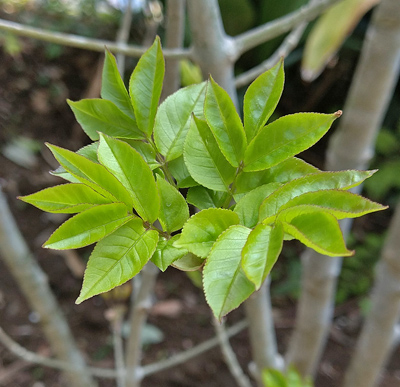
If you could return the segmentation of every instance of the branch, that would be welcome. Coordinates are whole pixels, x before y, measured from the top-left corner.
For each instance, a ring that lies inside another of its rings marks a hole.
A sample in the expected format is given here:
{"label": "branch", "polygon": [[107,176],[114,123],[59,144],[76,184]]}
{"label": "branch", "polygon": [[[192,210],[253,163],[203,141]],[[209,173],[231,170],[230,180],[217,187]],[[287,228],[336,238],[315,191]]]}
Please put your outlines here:
{"label": "branch", "polygon": [[239,387],[252,387],[251,382],[243,371],[231,346],[223,323],[219,323],[217,320],[213,319],[213,323],[218,340],[226,363],[232,375],[237,383]]}
{"label": "branch", "polygon": [[[24,25],[20,23],[13,22],[0,19],[0,30],[8,31],[18,35],[58,44],[73,47],[95,51],[104,52],[105,46],[112,52],[134,57],[140,57],[146,51],[145,47],[134,45],[121,44],[111,41],[89,38],[77,35],[50,31],[43,29]],[[181,59],[191,57],[191,52],[187,49],[165,49],[163,52],[165,57]]]}
{"label": "branch", "polygon": [[310,3],[296,11],[270,22],[243,33],[235,37],[234,40],[238,56],[263,43],[289,31],[294,27],[303,22],[308,22],[312,20],[322,13],[331,6],[341,0],[321,0],[311,5]]}

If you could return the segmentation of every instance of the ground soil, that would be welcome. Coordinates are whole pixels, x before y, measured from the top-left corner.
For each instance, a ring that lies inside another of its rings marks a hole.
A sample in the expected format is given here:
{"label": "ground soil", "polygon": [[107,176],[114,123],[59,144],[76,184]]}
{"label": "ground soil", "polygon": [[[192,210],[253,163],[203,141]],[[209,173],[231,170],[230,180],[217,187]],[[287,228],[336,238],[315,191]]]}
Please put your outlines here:
{"label": "ground soil", "polygon": [[[112,300],[96,297],[77,307],[74,302],[79,292],[82,280],[73,270],[66,256],[40,248],[43,242],[63,219],[58,216],[50,216],[18,201],[17,197],[61,182],[47,172],[57,167],[43,143],[48,142],[75,150],[84,145],[87,140],[76,128],[74,118],[65,101],[66,97],[76,100],[81,98],[97,65],[99,55],[72,49],[64,49],[60,57],[52,60],[46,57],[42,46],[30,41],[24,41],[22,52],[14,58],[0,51],[0,145],[2,149],[20,135],[39,141],[40,151],[36,154],[34,166],[26,167],[19,165],[0,154],[0,182],[19,227],[28,245],[48,277],[50,285],[89,363],[101,367],[113,367],[110,326],[106,318],[107,312],[118,304],[129,305],[125,296]],[[196,288],[184,273],[169,268],[165,274],[159,275],[153,305],[148,322],[159,328],[165,337],[159,344],[146,344],[142,362],[147,363],[170,356],[214,336],[210,313],[200,289]],[[52,354],[40,328],[40,317],[32,311],[11,275],[0,258],[0,325],[13,339],[28,349],[46,355]],[[318,373],[316,385],[320,387],[337,387],[349,361],[362,320],[356,300],[350,300],[336,309],[334,323]],[[191,361],[145,379],[142,386],[177,387],[217,387],[234,386],[235,382],[224,363],[219,349],[215,348]],[[63,386],[63,377],[58,371],[28,363],[18,358],[0,344],[0,385],[11,387],[42,386],[50,387]],[[350,78],[346,63],[335,72],[331,71],[315,87],[314,92],[297,81],[297,90],[290,86],[281,108],[287,112],[308,108],[318,110],[318,105],[332,90],[332,86],[339,77],[346,83]],[[279,348],[283,352],[286,348],[295,320],[295,300],[288,297],[281,297],[273,300]],[[251,357],[248,335],[245,329],[231,340],[239,360],[246,371]],[[381,387],[400,386],[400,352],[396,351],[383,375]],[[240,308],[229,316],[226,324],[231,325],[245,316]],[[315,164],[322,164],[322,154],[309,152],[308,156]],[[88,257],[89,249],[77,251],[78,259],[82,261]],[[115,386],[114,381],[106,380],[100,382],[100,386]],[[321,93],[317,103],[310,98],[317,90]]]}

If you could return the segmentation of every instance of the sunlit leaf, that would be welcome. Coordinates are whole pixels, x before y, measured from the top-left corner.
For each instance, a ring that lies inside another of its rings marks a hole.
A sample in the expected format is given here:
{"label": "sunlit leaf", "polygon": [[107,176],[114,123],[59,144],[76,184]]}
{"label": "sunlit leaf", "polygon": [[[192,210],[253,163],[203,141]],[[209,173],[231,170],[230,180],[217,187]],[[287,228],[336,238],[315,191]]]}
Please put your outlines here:
{"label": "sunlit leaf", "polygon": [[237,214],[229,210],[212,208],[212,209],[203,210],[192,216],[185,224],[182,231],[180,239],[174,243],[174,247],[186,248],[187,250],[200,257],[205,258],[209,253],[213,244],[221,233],[226,230],[229,226],[234,225],[239,223],[239,218]]}
{"label": "sunlit leaf", "polygon": [[212,249],[206,261],[203,271],[203,282],[206,299],[216,318],[220,320],[225,315],[236,308],[254,292],[255,288],[253,283],[248,280],[243,271],[241,265],[241,253],[249,235],[251,230],[241,225],[234,225],[229,228],[219,236]]}
{"label": "sunlit leaf", "polygon": [[78,304],[87,299],[95,295],[108,291],[117,286],[129,280],[137,274],[141,270],[151,257],[156,248],[158,240],[158,233],[153,230],[147,230],[143,227],[143,223],[139,218],[135,218],[121,227],[113,233],[99,242],[94,249],[89,259],[81,292],[76,302]]}
{"label": "sunlit leaf", "polygon": [[222,88],[211,77],[207,85],[206,96],[204,106],[204,115],[221,151],[232,166],[238,167],[240,162],[243,158],[247,143],[243,126],[241,120],[231,99],[226,91]]}
{"label": "sunlit leaf", "polygon": [[169,239],[160,238],[156,249],[151,259],[154,264],[162,271],[164,271],[176,260],[181,258],[189,252],[186,249],[174,247],[173,244],[175,241],[179,239],[180,235],[176,235]]}
{"label": "sunlit leaf", "polygon": [[158,161],[157,163],[156,157],[156,153],[152,146],[148,143],[142,141],[132,140],[126,140],[126,139],[123,141],[127,143],[138,152],[149,166],[151,170],[153,170],[159,167],[160,167],[160,165]]}
{"label": "sunlit leaf", "polygon": [[126,206],[121,203],[113,203],[100,205],[90,208],[72,217],[62,224],[50,237],[45,243],[43,247],[54,249],[71,249],[83,247],[95,243],[114,231],[119,227],[133,218],[133,216],[128,214]]}
{"label": "sunlit leaf", "polygon": [[307,149],[313,145],[327,132],[334,120],[340,116],[342,112],[337,112],[333,114],[305,113],[300,113],[284,116],[276,120],[270,124],[262,128],[246,149],[244,160],[245,165],[243,170],[247,172],[253,171],[257,171],[269,168],[282,162]]}

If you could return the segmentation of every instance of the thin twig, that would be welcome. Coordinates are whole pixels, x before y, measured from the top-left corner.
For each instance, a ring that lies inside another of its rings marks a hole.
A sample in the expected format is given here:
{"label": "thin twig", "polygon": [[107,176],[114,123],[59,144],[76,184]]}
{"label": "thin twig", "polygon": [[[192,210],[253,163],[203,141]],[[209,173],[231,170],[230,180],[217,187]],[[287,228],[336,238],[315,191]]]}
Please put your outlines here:
{"label": "thin twig", "polygon": [[224,326],[224,322],[220,323],[214,319],[213,322],[214,327],[219,344],[226,363],[232,375],[237,383],[239,387],[253,387],[249,379],[243,371],[231,346]]}
{"label": "thin twig", "polygon": [[[104,48],[106,47],[112,52],[117,53],[121,53],[128,56],[137,57],[137,58],[144,54],[146,47],[134,45],[120,44],[112,41],[90,38],[72,34],[62,33],[24,25],[24,24],[8,21],[0,19],[0,30],[8,31],[18,35],[58,44],[100,52],[104,52]],[[189,58],[191,55],[191,51],[187,49],[164,49],[163,53],[165,57],[176,58]]]}

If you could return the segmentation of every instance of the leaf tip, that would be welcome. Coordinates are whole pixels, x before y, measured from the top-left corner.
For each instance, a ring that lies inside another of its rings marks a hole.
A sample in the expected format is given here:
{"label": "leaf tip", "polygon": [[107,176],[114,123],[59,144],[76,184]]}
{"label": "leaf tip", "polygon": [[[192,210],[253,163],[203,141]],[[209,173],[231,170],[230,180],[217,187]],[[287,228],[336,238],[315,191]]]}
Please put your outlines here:
{"label": "leaf tip", "polygon": [[335,118],[337,118],[341,117],[342,113],[343,114],[342,110],[339,110],[334,113],[333,114]]}

